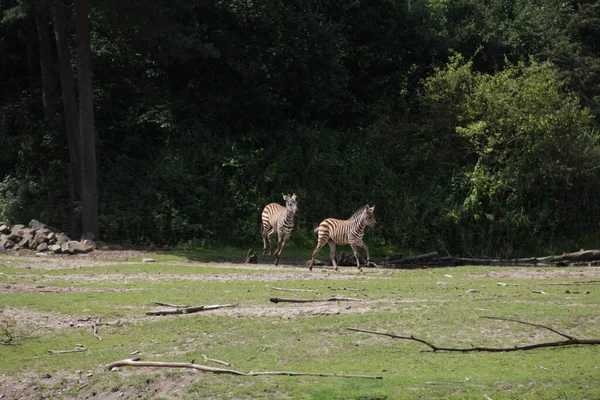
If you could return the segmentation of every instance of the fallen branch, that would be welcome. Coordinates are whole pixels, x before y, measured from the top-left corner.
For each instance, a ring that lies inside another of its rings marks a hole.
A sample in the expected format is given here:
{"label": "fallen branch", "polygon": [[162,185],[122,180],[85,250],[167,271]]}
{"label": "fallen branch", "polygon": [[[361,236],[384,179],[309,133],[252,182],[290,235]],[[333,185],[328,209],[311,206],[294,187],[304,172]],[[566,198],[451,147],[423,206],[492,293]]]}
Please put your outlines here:
{"label": "fallen branch", "polygon": [[209,358],[205,355],[203,353],[202,357],[204,358],[204,361],[206,361],[218,363],[226,366],[230,366],[231,364],[227,362],[215,359]]}
{"label": "fallen branch", "polygon": [[546,285],[557,286],[566,286],[579,285],[596,284],[600,284],[600,280],[591,280],[589,281],[578,281],[567,283],[546,283]]}
{"label": "fallen branch", "polygon": [[218,374],[226,374],[242,376],[282,375],[289,376],[309,376],[332,377],[361,378],[366,379],[382,379],[382,376],[353,375],[339,374],[309,373],[303,373],[280,371],[251,372],[247,373],[230,369],[219,368],[185,362],[168,362],[146,361],[141,361],[137,359],[125,359],[108,364],[105,368],[108,370],[112,370],[113,368],[126,366],[139,367],[183,368],[194,369],[203,372],[210,372]]}
{"label": "fallen branch", "polygon": [[189,314],[204,311],[212,310],[220,308],[234,307],[238,304],[226,304],[220,305],[210,305],[191,307],[176,308],[172,310],[159,310],[146,312],[146,315],[166,315],[185,314]]}
{"label": "fallen branch", "polygon": [[510,319],[493,317],[480,317],[483,318],[520,323],[549,330],[554,333],[566,338],[566,340],[553,342],[547,342],[530,345],[507,347],[489,347],[475,346],[467,348],[457,348],[437,346],[430,342],[413,336],[408,336],[398,335],[391,333],[354,328],[346,328],[349,330],[358,332],[374,334],[386,336],[393,338],[415,341],[423,344],[431,348],[434,352],[438,351],[459,352],[507,352],[527,350],[542,348],[581,345],[600,345],[600,339],[579,339],[543,325]]}
{"label": "fallen branch", "polygon": [[97,324],[93,324],[92,327],[94,336],[99,340],[102,341],[102,339],[99,335],[98,333],[98,329],[96,325]]}
{"label": "fallen branch", "polygon": [[550,256],[507,259],[454,257],[449,255],[445,256],[441,255],[437,252],[430,253],[413,256],[404,256],[400,254],[386,256],[379,266],[385,268],[401,268],[406,269],[428,267],[438,267],[466,265],[518,266],[519,265],[525,266],[529,265],[538,266],[564,266],[587,265],[600,265],[600,250],[581,250],[577,252]]}
{"label": "fallen branch", "polygon": [[284,298],[272,297],[274,298],[270,298],[270,302],[277,303],[281,302],[302,303],[316,302],[331,301],[361,301],[361,299],[334,297],[323,299],[300,299]]}
{"label": "fallen branch", "polygon": [[87,351],[87,349],[85,346],[81,345],[77,345],[75,349],[71,350],[49,350],[47,351],[51,354],[63,354],[70,353]]}
{"label": "fallen branch", "polygon": [[174,308],[187,308],[190,306],[184,305],[177,305],[166,303],[156,301],[152,301],[152,303],[160,306],[164,306]]}

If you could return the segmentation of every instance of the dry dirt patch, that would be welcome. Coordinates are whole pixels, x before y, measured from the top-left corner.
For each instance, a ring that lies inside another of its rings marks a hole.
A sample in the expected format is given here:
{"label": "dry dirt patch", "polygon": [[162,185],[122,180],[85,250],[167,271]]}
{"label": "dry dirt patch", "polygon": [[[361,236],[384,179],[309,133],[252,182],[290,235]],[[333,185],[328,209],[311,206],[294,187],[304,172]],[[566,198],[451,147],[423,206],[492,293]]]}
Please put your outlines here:
{"label": "dry dirt patch", "polygon": [[482,278],[505,279],[509,278],[540,279],[569,278],[600,278],[600,267],[589,267],[582,269],[544,269],[534,269],[530,268],[498,270],[490,271],[484,274],[467,274],[466,277],[473,278]]}

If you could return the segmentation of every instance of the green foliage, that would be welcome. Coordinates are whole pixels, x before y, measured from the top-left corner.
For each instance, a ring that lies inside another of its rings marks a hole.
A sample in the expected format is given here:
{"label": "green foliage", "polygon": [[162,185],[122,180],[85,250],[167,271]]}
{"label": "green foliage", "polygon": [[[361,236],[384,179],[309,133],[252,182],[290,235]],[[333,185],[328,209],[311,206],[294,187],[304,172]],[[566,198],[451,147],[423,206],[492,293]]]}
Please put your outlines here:
{"label": "green foliage", "polygon": [[[468,228],[460,247],[478,249],[485,254],[513,255],[554,241],[555,237],[573,236],[585,225],[591,228],[597,222],[598,210],[590,199],[600,188],[595,182],[598,178],[595,166],[600,159],[597,136],[593,134],[589,110],[581,107],[576,97],[564,91],[557,69],[549,63],[539,63],[533,60],[527,63],[507,64],[503,71],[493,75],[472,72],[472,63],[455,58],[445,70],[438,70],[436,75],[426,82],[425,101],[433,103],[433,117],[440,107],[453,107],[458,117],[456,133],[469,144],[469,150],[475,161],[469,169],[461,171],[465,178],[457,189],[455,223]],[[450,134],[451,122],[444,131]],[[580,193],[574,199],[572,193]]]}
{"label": "green foliage", "polygon": [[[280,201],[281,193],[298,193],[300,211],[292,240],[296,246],[314,246],[313,227],[326,217],[347,218],[357,207],[374,202],[380,225],[366,238],[379,246],[417,252],[434,250],[507,255],[570,249],[593,241],[599,220],[595,199],[598,194],[598,118],[600,107],[598,38],[599,2],[438,0],[265,2],[179,0],[172,2],[111,1],[94,4],[90,10],[101,229],[104,240],[131,244],[178,245],[185,247],[259,243],[260,210],[268,203]],[[43,117],[35,37],[32,54],[27,52],[33,19],[26,17],[25,5],[34,16],[38,3],[11,1],[0,3],[0,219],[22,223],[33,217],[66,230],[68,156],[59,90],[50,99],[54,115]],[[72,11],[67,9],[71,54],[75,56]]]}

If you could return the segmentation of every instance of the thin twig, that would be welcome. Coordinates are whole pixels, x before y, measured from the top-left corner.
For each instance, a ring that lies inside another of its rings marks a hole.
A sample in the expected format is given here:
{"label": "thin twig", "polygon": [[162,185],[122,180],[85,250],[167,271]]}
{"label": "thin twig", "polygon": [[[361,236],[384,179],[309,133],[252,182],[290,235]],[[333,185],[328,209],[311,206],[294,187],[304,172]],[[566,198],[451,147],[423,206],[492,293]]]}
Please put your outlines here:
{"label": "thin twig", "polygon": [[337,297],[333,297],[321,299],[301,299],[285,298],[281,298],[273,297],[275,298],[270,298],[270,302],[277,303],[281,302],[302,303],[316,302],[331,301],[361,301],[361,299],[347,298]]}
{"label": "thin twig", "polygon": [[576,345],[600,345],[600,339],[580,339],[569,336],[555,330],[542,325],[529,323],[521,321],[499,318],[489,317],[484,318],[503,320],[521,323],[528,325],[544,328],[567,338],[567,340],[552,342],[548,342],[530,345],[507,347],[490,347],[474,346],[467,348],[454,348],[437,346],[430,342],[413,336],[405,336],[384,332],[368,330],[356,328],[347,328],[348,330],[386,336],[393,338],[415,341],[423,344],[431,348],[434,352],[438,351],[459,352],[508,352],[534,349],[541,348],[556,347]]}
{"label": "thin twig", "polygon": [[70,353],[87,351],[87,349],[85,346],[79,345],[74,349],[72,350],[49,350],[47,351],[51,354],[63,354]]}
{"label": "thin twig", "polygon": [[209,358],[205,355],[203,354],[202,356],[204,359],[206,361],[218,363],[226,366],[230,366],[231,364],[227,362],[223,361],[217,359]]}
{"label": "thin twig", "polygon": [[102,341],[102,339],[99,335],[98,333],[98,329],[96,325],[97,324],[93,324],[92,327],[94,336],[99,340]]}
{"label": "thin twig", "polygon": [[186,305],[175,305],[167,303],[155,301],[152,301],[152,303],[160,306],[164,306],[174,308],[187,308],[190,306]]}
{"label": "thin twig", "polygon": [[485,316],[481,316],[480,318],[496,320],[506,321],[518,323],[527,325],[537,327],[543,328],[551,331],[552,332],[571,340],[578,340],[572,336],[562,333],[552,328],[543,325],[526,322],[518,320],[497,317]]}
{"label": "thin twig", "polygon": [[280,375],[291,376],[310,376],[333,377],[359,378],[368,379],[382,379],[382,376],[353,375],[339,374],[307,373],[287,372],[283,371],[259,372],[251,372],[247,373],[230,369],[226,369],[206,366],[192,363],[182,362],[167,362],[145,361],[140,361],[132,359],[125,359],[108,364],[105,368],[108,370],[112,370],[113,368],[125,366],[142,367],[184,368],[194,369],[203,372],[210,372],[220,374],[226,374],[242,376]]}

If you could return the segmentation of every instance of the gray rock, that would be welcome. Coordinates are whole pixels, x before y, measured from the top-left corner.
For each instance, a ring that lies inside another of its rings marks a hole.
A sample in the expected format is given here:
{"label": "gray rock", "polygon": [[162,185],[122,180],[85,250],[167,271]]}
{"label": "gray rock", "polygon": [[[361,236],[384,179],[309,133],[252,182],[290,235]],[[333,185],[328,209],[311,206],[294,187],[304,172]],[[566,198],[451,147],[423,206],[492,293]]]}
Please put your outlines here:
{"label": "gray rock", "polygon": [[25,225],[19,224],[15,225],[11,228],[11,233],[15,234],[19,234],[16,232],[18,232],[24,228],[25,228]]}
{"label": "gray rock", "polygon": [[93,246],[88,243],[80,242],[71,240],[67,242],[61,246],[63,253],[74,254],[80,254],[87,253],[93,250]]}
{"label": "gray rock", "polygon": [[55,233],[59,233],[62,232],[58,229],[53,227],[34,219],[32,219],[29,224],[29,227],[33,229],[39,230],[40,229],[46,229]]}
{"label": "gray rock", "polygon": [[15,243],[14,241],[8,238],[6,238],[1,241],[0,242],[0,248],[6,249],[10,249],[14,247]]}
{"label": "gray rock", "polygon": [[28,248],[30,247],[30,243],[33,242],[34,235],[29,232],[25,232],[27,233],[24,233],[21,240],[17,245],[23,248]]}
{"label": "gray rock", "polygon": [[62,250],[60,245],[56,244],[51,244],[53,245],[48,246],[48,250],[54,253],[55,254],[60,254]]}
{"label": "gray rock", "polygon": [[0,233],[5,234],[7,234],[11,232],[10,227],[6,224],[2,222],[0,222]]}
{"label": "gray rock", "polygon": [[57,234],[57,237],[56,244],[61,245],[61,246],[71,240],[69,238],[66,234],[62,233]]}
{"label": "gray rock", "polygon": [[41,252],[42,251],[46,251],[48,248],[48,244],[45,242],[41,242],[36,248],[36,250]]}

